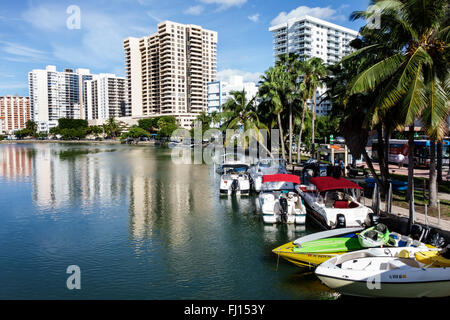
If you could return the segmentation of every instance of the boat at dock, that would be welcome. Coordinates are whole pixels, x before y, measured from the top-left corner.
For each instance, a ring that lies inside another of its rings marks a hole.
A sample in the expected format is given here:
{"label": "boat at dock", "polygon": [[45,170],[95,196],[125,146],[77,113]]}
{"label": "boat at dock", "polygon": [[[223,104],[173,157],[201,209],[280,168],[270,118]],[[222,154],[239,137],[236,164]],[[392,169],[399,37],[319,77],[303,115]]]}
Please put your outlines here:
{"label": "boat at dock", "polygon": [[309,186],[302,186],[298,185],[296,188],[303,200],[307,211],[307,218],[310,219],[323,229],[329,229],[351,227],[358,227],[364,224],[369,225],[370,216],[373,215],[373,211],[358,201],[354,190],[364,189],[357,184],[341,177],[337,178],[330,176],[325,176],[321,177],[311,177]]}
{"label": "boat at dock", "polygon": [[262,177],[265,175],[276,174],[280,173],[283,174],[287,174],[288,172],[286,168],[286,160],[278,158],[263,158],[258,160],[256,164],[250,168],[249,172],[252,179],[252,189],[256,192],[260,192],[262,187]]}
{"label": "boat at dock", "polygon": [[244,163],[229,163],[222,166],[223,172],[220,181],[220,195],[249,195],[250,191],[250,176],[248,172],[247,173],[249,166]]}
{"label": "boat at dock", "polygon": [[417,259],[416,256],[434,249],[425,250],[421,248],[408,247],[406,248],[372,248],[349,253],[334,257],[319,265],[315,271],[316,276],[326,285],[342,294],[355,296],[393,298],[450,297],[450,269],[446,267],[434,267],[426,264]]}
{"label": "boat at dock", "polygon": [[300,179],[298,176],[289,174],[275,174],[271,175],[264,175],[262,178],[262,185],[261,192],[258,197],[257,203],[262,213],[264,223],[269,224],[279,223],[298,224],[304,224],[306,219],[306,209],[301,198],[295,189],[295,186],[300,184]]}
{"label": "boat at dock", "polygon": [[[372,247],[414,247],[426,249],[434,247],[408,236],[404,236],[394,232],[390,232],[384,224],[380,224],[366,228],[349,228],[329,230],[306,236],[285,244],[274,249],[273,253],[294,264],[300,267],[306,267],[313,268],[331,258],[350,252],[365,249]],[[342,230],[339,235],[338,230]]]}

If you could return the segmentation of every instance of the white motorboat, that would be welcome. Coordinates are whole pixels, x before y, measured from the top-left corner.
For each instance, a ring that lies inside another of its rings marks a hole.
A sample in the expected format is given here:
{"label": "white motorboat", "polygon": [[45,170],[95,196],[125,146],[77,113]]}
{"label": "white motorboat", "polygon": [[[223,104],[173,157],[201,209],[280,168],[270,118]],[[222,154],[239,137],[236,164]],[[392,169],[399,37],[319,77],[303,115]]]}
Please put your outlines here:
{"label": "white motorboat", "polygon": [[252,187],[254,191],[259,192],[261,191],[262,183],[262,177],[265,175],[275,174],[280,173],[287,174],[288,172],[286,168],[286,162],[284,159],[274,158],[262,158],[264,159],[259,159],[257,163],[249,170],[252,181]]}
{"label": "white motorboat", "polygon": [[301,198],[295,189],[295,185],[300,184],[300,180],[298,176],[287,174],[274,174],[272,175],[264,175],[262,178],[262,187],[258,199],[258,204],[262,213],[264,222],[268,224],[280,223],[286,223],[305,224],[306,210]]}
{"label": "white motorboat", "polygon": [[224,173],[224,166],[231,165],[244,165],[248,167],[250,167],[250,166],[245,160],[245,155],[244,155],[237,153],[224,153],[226,154],[219,155],[215,155],[214,158],[215,163],[217,164],[216,171],[219,175]]}
{"label": "white motorboat", "polygon": [[369,226],[373,217],[373,211],[356,200],[355,189],[364,189],[358,185],[342,177],[336,178],[329,176],[323,177],[315,177],[310,179],[310,185],[306,186],[297,185],[296,189],[304,201],[308,216],[311,220],[324,229],[330,229],[352,227],[358,227],[364,224]]}
{"label": "white motorboat", "polygon": [[249,195],[250,191],[250,176],[247,171],[249,167],[246,163],[229,163],[222,165],[223,173],[220,180],[220,191],[221,195]]}
{"label": "white motorboat", "polygon": [[317,267],[315,273],[325,285],[343,294],[348,295],[368,297],[385,297],[408,298],[431,297],[445,297],[450,296],[450,267],[434,267],[420,262],[416,257],[421,254],[437,249],[427,248],[402,247],[404,248],[374,248],[352,252],[334,257],[324,262]]}

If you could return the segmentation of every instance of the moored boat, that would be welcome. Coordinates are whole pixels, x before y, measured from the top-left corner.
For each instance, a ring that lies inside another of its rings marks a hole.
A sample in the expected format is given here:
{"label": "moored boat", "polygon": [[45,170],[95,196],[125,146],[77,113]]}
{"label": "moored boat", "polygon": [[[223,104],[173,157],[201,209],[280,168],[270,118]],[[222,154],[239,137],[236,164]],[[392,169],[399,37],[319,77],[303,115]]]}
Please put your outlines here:
{"label": "moored boat", "polygon": [[[390,233],[386,226],[381,223],[363,230],[360,228],[355,228],[335,229],[322,232],[323,237],[318,238],[313,235],[304,236],[305,240],[314,239],[309,241],[303,241],[303,237],[291,242],[285,244],[274,249],[273,252],[288,261],[300,267],[308,267],[313,268],[331,258],[350,252],[369,248],[382,246],[389,247],[414,247],[426,249],[434,247],[409,237],[400,235],[394,232]],[[340,235],[333,235],[339,230],[343,230]],[[331,238],[326,236],[331,234]]]}
{"label": "moored boat", "polygon": [[298,176],[289,174],[274,174],[272,175],[264,175],[262,178],[262,187],[258,199],[258,204],[262,213],[264,222],[268,224],[281,223],[286,223],[305,224],[306,209],[301,198],[295,190],[295,185],[300,184],[300,179]]}
{"label": "moored boat", "polygon": [[248,169],[248,165],[241,163],[235,163],[233,164],[224,164],[223,167],[224,174],[221,176],[220,183],[220,195],[249,195],[250,191],[250,177],[247,171]]}
{"label": "moored boat", "polygon": [[358,202],[356,198],[355,190],[364,188],[342,177],[336,178],[329,176],[323,177],[315,177],[310,179],[310,185],[306,186],[298,186],[296,187],[305,204],[307,212],[307,218],[310,219],[323,229],[329,229],[361,226],[365,223],[368,224],[370,217],[374,213],[371,209]]}
{"label": "moored boat", "polygon": [[263,158],[258,160],[256,164],[250,168],[249,172],[252,179],[252,187],[255,192],[260,192],[262,187],[262,177],[265,175],[276,174],[278,173],[287,174],[288,172],[286,168],[286,162],[284,159],[274,158]]}
{"label": "moored boat", "polygon": [[348,295],[368,297],[401,298],[437,297],[445,297],[450,296],[450,269],[445,267],[430,267],[416,259],[416,254],[420,252],[426,252],[434,249],[425,250],[421,248],[409,247],[405,248],[372,248],[344,254],[332,258],[322,263],[316,268],[315,273],[322,282],[329,287],[343,294]]}

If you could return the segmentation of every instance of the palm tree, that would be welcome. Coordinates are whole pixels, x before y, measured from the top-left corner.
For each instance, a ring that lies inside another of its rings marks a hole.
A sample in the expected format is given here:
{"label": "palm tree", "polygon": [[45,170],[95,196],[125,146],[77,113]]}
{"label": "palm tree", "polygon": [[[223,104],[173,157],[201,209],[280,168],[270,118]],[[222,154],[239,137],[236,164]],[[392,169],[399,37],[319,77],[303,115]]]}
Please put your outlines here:
{"label": "palm tree", "polygon": [[[448,61],[449,55],[447,42],[449,34],[448,21],[448,4],[446,0],[382,0],[373,2],[381,18],[381,28],[371,35],[377,40],[385,40],[361,49],[356,54],[366,50],[376,55],[382,53],[386,44],[394,49],[393,54],[370,66],[356,77],[349,90],[350,95],[374,90],[382,85],[381,92],[373,107],[381,113],[392,108],[395,114],[409,129],[408,198],[413,199],[413,192],[414,160],[413,156],[414,144],[414,123],[418,118],[422,118],[426,131],[430,136],[432,142],[442,139],[445,131],[442,121],[449,114],[448,93]],[[430,188],[436,189],[434,163],[430,171]],[[354,17],[370,17],[376,11],[356,12]],[[374,112],[373,123],[379,122],[378,112]]]}
{"label": "palm tree", "polygon": [[307,109],[307,101],[313,99],[313,107],[312,130],[312,140],[314,143],[314,131],[315,109],[316,100],[315,99],[316,92],[318,87],[321,86],[322,79],[327,73],[325,66],[323,65],[323,61],[319,58],[314,57],[310,59],[301,62],[298,69],[298,73],[303,79],[300,85],[299,90],[301,94],[303,102],[302,111],[302,116],[298,141],[297,162],[300,163],[301,146],[301,142],[303,130],[305,114]]}
{"label": "palm tree", "polygon": [[103,126],[104,130],[107,135],[111,137],[115,137],[120,133],[120,129],[119,124],[115,121],[114,117],[110,117]]}
{"label": "palm tree", "polygon": [[281,71],[283,76],[280,80],[280,84],[283,88],[284,95],[289,111],[289,163],[292,163],[292,156],[293,134],[293,106],[299,95],[299,75],[298,71],[301,63],[297,54],[293,53],[289,53],[278,56],[278,59],[276,63],[276,68],[279,68]]}
{"label": "palm tree", "polygon": [[[222,130],[231,129],[243,129],[244,133],[250,133],[249,138],[254,138],[261,147],[266,151],[269,156],[273,157],[272,153],[267,148],[260,129],[267,129],[259,120],[256,110],[256,96],[249,101],[247,99],[245,90],[240,91],[233,91],[229,93],[233,96],[224,103],[223,108],[222,116],[225,120],[222,126]],[[245,140],[243,145],[247,146],[247,141]],[[230,141],[225,141],[226,145]]]}
{"label": "palm tree", "polygon": [[261,84],[259,90],[259,94],[263,100],[263,104],[266,103],[270,105],[271,113],[276,114],[278,123],[278,127],[280,131],[281,140],[282,156],[283,159],[286,160],[286,156],[284,138],[282,121],[281,114],[283,111],[282,94],[283,96],[283,84],[285,83],[283,80],[283,74],[279,68],[275,67],[270,67],[261,77]]}

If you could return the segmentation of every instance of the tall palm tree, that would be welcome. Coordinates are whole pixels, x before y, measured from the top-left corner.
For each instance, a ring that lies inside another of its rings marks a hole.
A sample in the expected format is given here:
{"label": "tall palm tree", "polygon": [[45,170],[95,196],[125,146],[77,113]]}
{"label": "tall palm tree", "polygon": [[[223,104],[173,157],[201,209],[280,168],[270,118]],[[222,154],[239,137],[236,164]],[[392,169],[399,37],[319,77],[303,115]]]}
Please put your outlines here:
{"label": "tall palm tree", "polygon": [[259,95],[262,97],[263,101],[271,106],[271,112],[277,116],[278,126],[280,133],[281,138],[282,158],[286,161],[286,155],[284,139],[283,127],[281,115],[284,110],[283,105],[283,85],[284,83],[283,78],[283,74],[279,67],[270,67],[261,77],[261,84],[259,90]]}
{"label": "tall palm tree", "polygon": [[283,76],[280,84],[283,88],[285,101],[288,106],[289,114],[289,163],[292,163],[292,156],[293,134],[293,109],[295,101],[298,100],[300,85],[298,72],[300,65],[299,55],[293,53],[289,53],[278,56],[278,60],[276,62],[276,67],[280,69]]}
{"label": "tall palm tree", "polygon": [[[377,11],[371,10],[356,13],[355,17],[369,17],[376,13],[381,17],[381,26],[373,35],[376,39],[385,41],[360,49],[356,54],[366,51],[379,55],[387,44],[396,49],[393,54],[370,66],[356,77],[349,90],[350,95],[374,90],[384,84],[381,93],[373,107],[382,113],[389,109],[394,109],[396,114],[409,129],[408,196],[411,200],[414,191],[413,187],[414,165],[413,153],[414,145],[414,123],[418,118],[422,118],[426,131],[433,141],[441,139],[445,131],[442,125],[442,119],[446,118],[449,113],[448,94],[448,60],[449,56],[447,43],[450,31],[448,25],[448,4],[446,0],[380,0],[372,2]],[[434,174],[433,167],[430,171],[430,188],[436,189]],[[373,122],[379,122],[378,112],[374,112]]]}
{"label": "tall palm tree", "polygon": [[[224,130],[229,129],[243,129],[244,133],[250,133],[249,139],[251,138],[255,139],[260,146],[266,151],[269,156],[273,158],[272,153],[268,150],[261,132],[260,129],[267,129],[267,127],[259,121],[258,115],[256,111],[256,96],[248,101],[246,97],[246,93],[244,89],[241,91],[233,91],[229,93],[233,96],[224,103],[222,115],[225,120],[221,128]],[[247,146],[247,141],[245,139],[244,146]],[[226,145],[230,141],[225,141]]]}
{"label": "tall palm tree", "polygon": [[303,103],[302,110],[302,115],[300,129],[298,141],[297,162],[300,163],[301,146],[301,142],[303,130],[305,114],[307,109],[307,104],[309,100],[313,99],[313,116],[312,121],[313,127],[312,133],[313,137],[312,141],[314,141],[314,131],[315,109],[315,103],[316,105],[315,97],[317,89],[322,84],[322,79],[327,73],[325,66],[324,67],[323,62],[320,58],[314,57],[313,58],[303,61],[299,64],[298,72],[300,77],[302,78],[302,82],[300,83],[299,90],[301,93]]}

